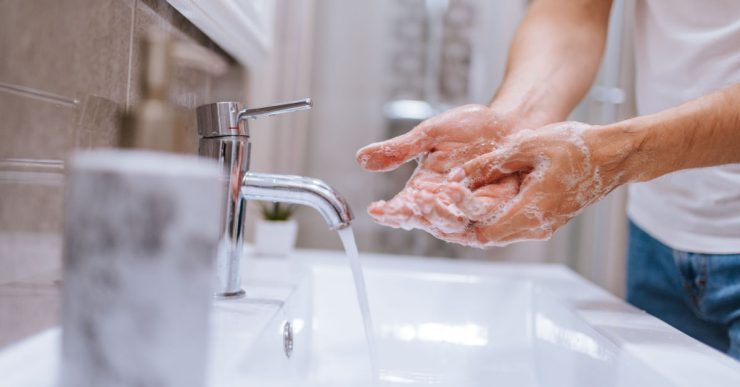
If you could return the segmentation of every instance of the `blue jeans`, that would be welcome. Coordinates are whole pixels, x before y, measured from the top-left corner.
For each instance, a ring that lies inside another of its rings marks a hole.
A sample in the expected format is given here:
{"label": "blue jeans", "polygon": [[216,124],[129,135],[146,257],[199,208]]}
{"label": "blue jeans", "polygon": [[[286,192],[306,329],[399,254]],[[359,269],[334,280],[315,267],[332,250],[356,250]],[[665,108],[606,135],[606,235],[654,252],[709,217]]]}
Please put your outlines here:
{"label": "blue jeans", "polygon": [[733,357],[740,360],[740,254],[714,255],[685,252],[672,249],[656,240],[630,221],[629,228],[630,234],[629,238],[627,280],[627,301],[635,306],[646,311],[696,339]]}

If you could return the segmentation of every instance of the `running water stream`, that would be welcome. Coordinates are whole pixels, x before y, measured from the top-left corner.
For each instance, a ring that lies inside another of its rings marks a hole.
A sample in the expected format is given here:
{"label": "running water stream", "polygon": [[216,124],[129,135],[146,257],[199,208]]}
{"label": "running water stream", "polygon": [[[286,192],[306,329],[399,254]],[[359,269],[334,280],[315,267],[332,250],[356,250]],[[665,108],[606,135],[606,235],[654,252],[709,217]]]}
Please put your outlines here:
{"label": "running water stream", "polygon": [[373,326],[368,301],[365,281],[353,232],[351,226],[349,226],[343,229],[337,230],[348,257],[356,289],[356,293],[359,306],[363,321],[365,333],[370,359],[371,370],[373,379],[377,380],[378,376],[377,361],[377,352],[375,344]]}

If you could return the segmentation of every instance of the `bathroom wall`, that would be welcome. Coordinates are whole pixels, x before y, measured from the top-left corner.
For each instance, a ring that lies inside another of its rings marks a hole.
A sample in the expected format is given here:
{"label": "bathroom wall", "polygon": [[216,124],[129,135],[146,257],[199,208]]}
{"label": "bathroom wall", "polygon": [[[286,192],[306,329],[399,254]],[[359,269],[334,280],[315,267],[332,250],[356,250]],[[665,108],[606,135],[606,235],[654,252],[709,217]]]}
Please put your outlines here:
{"label": "bathroom wall", "polygon": [[63,204],[64,161],[73,150],[112,146],[117,139],[119,114],[140,99],[138,80],[140,61],[137,42],[148,29],[157,28],[168,31],[178,38],[211,49],[230,63],[230,70],[224,76],[214,77],[196,70],[179,69],[175,72],[171,96],[189,133],[188,144],[194,152],[196,144],[194,106],[217,100],[243,100],[246,81],[245,71],[196,28],[163,0],[76,0],[54,1],[30,0],[4,0],[0,5],[0,346],[53,324],[57,316]]}

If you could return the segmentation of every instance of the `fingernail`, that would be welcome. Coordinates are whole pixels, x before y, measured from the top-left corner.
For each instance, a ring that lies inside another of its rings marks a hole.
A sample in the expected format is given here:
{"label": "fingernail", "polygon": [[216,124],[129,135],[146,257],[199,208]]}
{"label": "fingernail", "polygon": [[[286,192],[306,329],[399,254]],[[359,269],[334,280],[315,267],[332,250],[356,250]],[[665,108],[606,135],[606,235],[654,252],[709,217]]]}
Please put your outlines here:
{"label": "fingernail", "polygon": [[358,154],[357,161],[360,165],[362,168],[366,168],[369,160],[369,156],[368,155],[364,155],[360,156]]}
{"label": "fingernail", "polygon": [[368,214],[372,216],[383,216],[385,213],[384,207],[386,203],[385,201],[380,201],[370,204],[370,205],[367,210]]}

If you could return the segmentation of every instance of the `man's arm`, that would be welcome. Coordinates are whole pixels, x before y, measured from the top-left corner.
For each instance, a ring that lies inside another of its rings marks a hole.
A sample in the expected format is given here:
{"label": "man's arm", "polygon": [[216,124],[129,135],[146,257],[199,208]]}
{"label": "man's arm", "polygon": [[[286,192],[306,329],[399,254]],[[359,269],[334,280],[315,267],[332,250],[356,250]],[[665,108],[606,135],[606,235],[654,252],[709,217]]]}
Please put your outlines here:
{"label": "man's arm", "polygon": [[521,240],[546,239],[557,229],[589,205],[599,200],[621,184],[633,181],[646,181],[674,171],[740,162],[740,83],[665,111],[604,126],[594,126],[571,122],[555,123],[533,131],[520,131],[510,136],[495,150],[470,161],[449,176],[451,181],[459,181],[474,190],[491,184],[512,173],[523,172],[528,174],[521,184],[519,193],[487,222],[474,223],[475,239],[468,238],[468,244],[490,245],[505,244]]}
{"label": "man's arm", "polygon": [[564,120],[589,89],[598,71],[606,41],[611,0],[536,0],[529,8],[515,36],[510,49],[505,77],[491,103],[492,108],[507,115],[511,114],[520,120],[519,127],[536,128],[550,123]]}
{"label": "man's arm", "polygon": [[705,167],[733,163],[740,163],[740,83],[661,112],[649,115],[637,117],[605,126],[589,133],[588,138],[594,143],[595,157],[617,160],[613,155],[621,151],[625,155],[622,168],[625,173],[623,182],[636,181],[647,181],[665,174],[683,169]]}

